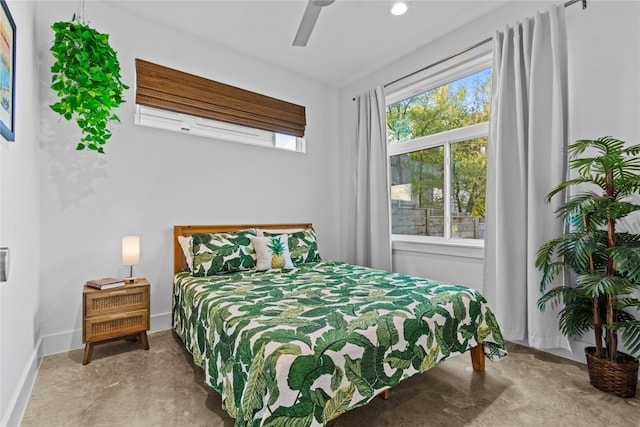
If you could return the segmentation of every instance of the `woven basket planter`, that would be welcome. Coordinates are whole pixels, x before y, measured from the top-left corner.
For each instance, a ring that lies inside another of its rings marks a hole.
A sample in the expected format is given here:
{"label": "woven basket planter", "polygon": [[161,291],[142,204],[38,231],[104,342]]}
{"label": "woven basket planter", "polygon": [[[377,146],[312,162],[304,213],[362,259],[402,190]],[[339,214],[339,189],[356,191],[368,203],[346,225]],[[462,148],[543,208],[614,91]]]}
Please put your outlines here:
{"label": "woven basket planter", "polygon": [[638,360],[624,353],[618,352],[617,360],[613,362],[608,359],[602,359],[595,356],[595,347],[587,347],[585,351],[590,379],[590,383],[596,388],[602,391],[612,393],[621,397],[630,398],[635,397],[638,378]]}

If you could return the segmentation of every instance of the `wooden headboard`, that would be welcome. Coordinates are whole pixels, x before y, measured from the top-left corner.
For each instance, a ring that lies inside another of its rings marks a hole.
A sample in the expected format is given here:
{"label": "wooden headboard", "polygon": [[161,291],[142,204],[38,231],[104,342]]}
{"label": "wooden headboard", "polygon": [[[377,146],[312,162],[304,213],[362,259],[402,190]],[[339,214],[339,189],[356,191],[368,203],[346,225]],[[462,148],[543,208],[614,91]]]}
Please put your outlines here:
{"label": "wooden headboard", "polygon": [[178,241],[178,236],[187,236],[198,233],[207,233],[230,232],[249,228],[272,229],[305,229],[313,227],[311,223],[290,223],[286,224],[242,224],[220,225],[175,225],[173,229],[174,269],[174,275],[183,269],[185,262],[181,247]]}

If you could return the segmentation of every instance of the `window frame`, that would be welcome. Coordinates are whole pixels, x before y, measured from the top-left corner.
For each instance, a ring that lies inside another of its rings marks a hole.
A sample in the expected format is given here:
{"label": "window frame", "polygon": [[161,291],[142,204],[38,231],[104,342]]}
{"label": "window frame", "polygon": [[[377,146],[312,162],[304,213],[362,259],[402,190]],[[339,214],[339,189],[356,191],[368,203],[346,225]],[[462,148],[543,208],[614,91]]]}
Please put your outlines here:
{"label": "window frame", "polygon": [[[277,149],[296,153],[306,153],[305,138],[280,133],[200,117],[142,105],[136,105],[135,124],[148,127],[204,137],[213,139]],[[295,149],[291,149],[277,145],[277,134],[295,138]]]}
{"label": "window frame", "polygon": [[[471,239],[451,237],[451,145],[460,142],[483,137],[488,137],[489,129],[489,121],[421,137],[402,142],[387,143],[387,157],[389,170],[392,156],[398,155],[441,146],[444,146],[444,236],[422,236],[399,234],[391,234],[391,238],[394,248],[402,248],[415,251],[416,245],[425,244],[430,244],[438,246],[438,254],[445,246],[455,246],[466,248],[484,248],[484,239]],[[445,62],[442,66],[430,71],[428,74],[422,73],[411,78],[400,80],[386,91],[386,105],[388,106],[424,92],[434,89],[493,66],[493,60],[491,50],[481,49]],[[389,195],[389,206],[391,209],[391,199]]]}

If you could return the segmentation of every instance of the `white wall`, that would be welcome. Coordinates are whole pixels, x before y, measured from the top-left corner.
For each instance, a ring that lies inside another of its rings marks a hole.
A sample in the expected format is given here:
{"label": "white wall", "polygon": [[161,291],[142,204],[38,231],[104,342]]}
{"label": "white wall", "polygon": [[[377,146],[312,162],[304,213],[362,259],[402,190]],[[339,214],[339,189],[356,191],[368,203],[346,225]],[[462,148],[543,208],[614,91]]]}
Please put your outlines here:
{"label": "white wall", "polygon": [[0,284],[0,425],[17,425],[22,413],[39,365],[38,349],[39,325],[38,308],[39,304],[40,252],[39,197],[38,162],[39,154],[37,114],[38,108],[36,81],[36,56],[34,32],[34,3],[8,0],[8,6],[16,24],[17,45],[16,56],[16,67],[15,142],[8,142],[0,138],[0,246],[9,246],[11,253],[11,267],[8,281]]}
{"label": "white wall", "polygon": [[[569,140],[613,135],[630,143],[640,143],[638,122],[639,112],[640,18],[640,1],[607,1],[589,0],[587,10],[582,10],[579,3],[566,8],[568,37],[570,134]],[[492,36],[494,32],[547,8],[549,4],[556,4],[560,2],[536,1],[519,1],[510,3],[461,28],[455,29],[438,40],[340,90],[341,137],[346,147],[353,146],[355,127],[355,105],[351,98],[370,88],[390,82]],[[399,272],[464,284],[482,291],[483,250],[465,248],[449,249],[444,256],[440,247],[395,243],[393,253],[393,270]],[[347,191],[342,194],[341,203],[351,208],[343,212],[342,219],[345,231],[352,228],[353,210],[349,201],[353,198],[352,186],[346,186]],[[349,167],[355,155],[352,150],[343,157],[343,181],[353,183],[353,171]]]}
{"label": "white wall", "polygon": [[[640,1],[589,1],[588,9],[581,13],[568,14],[567,18],[569,53],[569,140],[590,139],[611,135],[632,145],[640,143],[640,19]],[[580,340],[571,342],[573,354],[567,356],[585,362],[584,348],[594,343],[593,333],[588,333]],[[554,351],[562,355],[562,350]]]}
{"label": "white wall", "polygon": [[[268,222],[312,222],[317,229],[321,255],[339,259],[340,251],[336,228],[338,179],[330,168],[338,159],[337,90],[210,43],[189,38],[170,28],[157,26],[143,17],[130,15],[119,9],[119,2],[87,2],[91,25],[100,32],[107,33],[121,63],[123,80],[132,87],[125,94],[126,101],[117,112],[123,123],[113,126],[113,137],[105,146],[106,155],[73,151],[80,136],[75,126],[59,119],[47,106],[55,100],[55,93],[49,89],[51,57],[49,49],[53,36],[50,25],[57,20],[68,20],[77,9],[77,2],[38,2],[38,50],[40,63],[41,185],[42,249],[42,298],[39,307],[45,355],[81,346],[81,289],[86,280],[98,277],[128,275],[128,267],[121,266],[120,253],[121,237],[128,234],[139,235],[141,240],[141,264],[133,268],[135,275],[147,277],[151,284],[151,329],[156,330],[170,328],[172,269],[172,225],[177,224],[222,224]],[[134,125],[135,58],[139,58],[306,106],[307,125],[305,154],[214,140]]]}
{"label": "white wall", "polygon": [[581,12],[580,8],[567,14],[569,54],[569,81],[570,141],[584,138],[593,139],[601,136],[612,135],[631,144],[640,144],[640,1],[589,1],[587,10]]}

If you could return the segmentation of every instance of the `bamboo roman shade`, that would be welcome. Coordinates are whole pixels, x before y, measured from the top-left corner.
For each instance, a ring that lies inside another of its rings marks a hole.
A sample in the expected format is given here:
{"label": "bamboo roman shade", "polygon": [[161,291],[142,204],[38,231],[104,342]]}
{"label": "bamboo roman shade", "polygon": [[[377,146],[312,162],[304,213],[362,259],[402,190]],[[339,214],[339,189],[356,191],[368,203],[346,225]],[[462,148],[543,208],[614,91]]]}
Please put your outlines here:
{"label": "bamboo roman shade", "polygon": [[148,62],[140,59],[136,59],[136,104],[232,123],[264,130],[302,137],[304,136],[306,121],[305,107],[180,71]]}

